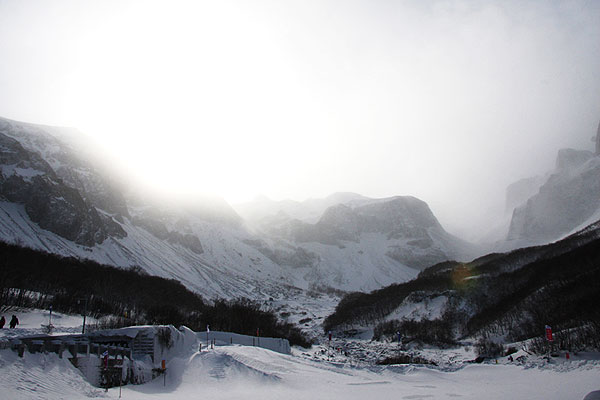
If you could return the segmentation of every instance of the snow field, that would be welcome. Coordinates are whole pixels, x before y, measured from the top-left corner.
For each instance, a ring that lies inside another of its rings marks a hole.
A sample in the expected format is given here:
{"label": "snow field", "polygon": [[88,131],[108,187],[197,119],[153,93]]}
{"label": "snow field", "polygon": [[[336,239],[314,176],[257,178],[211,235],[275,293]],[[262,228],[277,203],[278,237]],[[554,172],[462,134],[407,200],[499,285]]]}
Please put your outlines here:
{"label": "snow field", "polygon": [[[46,310],[17,309],[0,312],[0,316],[4,316],[6,320],[4,328],[0,330],[0,339],[39,334],[46,334],[42,325],[48,325],[50,321],[50,312]],[[83,321],[83,316],[63,314],[62,313],[52,312],[52,317],[51,322],[54,327],[52,335],[81,333]],[[19,321],[19,325],[14,329],[9,329],[8,323],[12,315],[16,315]],[[86,325],[96,323],[95,319],[87,316]]]}
{"label": "snow field", "polygon": [[[470,365],[453,372],[418,366],[375,366],[358,368],[282,354],[259,348],[235,345],[231,346],[218,346],[213,350],[198,352],[192,351],[182,357],[175,357],[168,361],[166,379],[162,376],[145,385],[129,385],[122,388],[122,399],[236,399],[240,398],[259,399],[335,399],[343,400],[379,398],[420,399],[432,398],[439,399],[582,399],[587,393],[600,388],[600,364],[592,363],[562,372],[552,368],[525,368],[519,365],[495,364]],[[118,398],[120,388],[112,388],[107,393],[90,385],[70,363],[54,354],[27,354],[21,359],[11,350],[1,350],[0,355],[0,391],[6,399],[77,399],[93,397]]]}

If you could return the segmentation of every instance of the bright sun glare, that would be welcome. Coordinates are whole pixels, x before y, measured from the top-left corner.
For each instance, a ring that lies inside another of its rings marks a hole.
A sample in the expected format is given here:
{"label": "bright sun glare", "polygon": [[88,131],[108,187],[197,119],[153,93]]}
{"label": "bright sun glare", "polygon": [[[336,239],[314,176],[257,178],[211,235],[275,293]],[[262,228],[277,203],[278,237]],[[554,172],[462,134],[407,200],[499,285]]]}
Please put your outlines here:
{"label": "bright sun glare", "polygon": [[[381,172],[390,173],[393,161],[381,163],[382,152],[392,152],[395,160],[417,161],[407,147],[407,136],[416,149],[428,140],[420,131],[442,126],[449,112],[438,113],[437,121],[423,121],[430,91],[422,91],[415,71],[426,71],[427,60],[417,60],[410,68],[399,62],[394,69],[379,71],[380,57],[387,57],[385,48],[374,48],[355,25],[360,12],[329,26],[330,17],[325,10],[316,18],[312,6],[295,9],[288,4],[284,11],[275,6],[256,8],[240,3],[203,2],[145,3],[119,7],[85,30],[78,42],[78,63],[73,67],[66,103],[76,118],[73,123],[84,132],[100,138],[140,182],[150,186],[160,183],[162,189],[181,194],[200,192],[221,195],[231,202],[248,200],[258,194],[303,197],[308,186],[322,195],[341,190],[353,190],[354,177],[380,176]],[[294,17],[294,28],[287,26],[280,14],[289,19]],[[436,101],[444,102],[443,89],[436,97]],[[363,52],[376,52],[369,58],[362,58]],[[419,172],[424,173],[430,168],[426,164]],[[445,72],[437,78],[445,82]]]}
{"label": "bright sun glare", "polygon": [[51,2],[13,2],[0,17],[0,84],[6,99],[0,98],[3,116],[23,121],[77,127],[109,150],[118,165],[143,185],[178,194],[214,194],[234,203],[263,194],[275,199],[321,197],[337,191],[354,191],[372,197],[413,194],[460,223],[475,210],[483,217],[489,204],[502,208],[505,187],[516,180],[547,171],[553,165],[556,152],[561,147],[586,148],[597,123],[598,92],[597,7],[574,2],[542,3],[504,2],[431,1],[420,2],[228,0],[219,1],[163,0],[59,0]]}
{"label": "bright sun glare", "polygon": [[[298,157],[309,152],[310,134],[306,121],[289,122],[304,108],[311,106],[299,82],[290,74],[276,37],[261,27],[259,20],[248,16],[249,11],[226,6],[212,7],[204,3],[201,9],[193,3],[181,8],[172,6],[132,7],[122,10],[88,30],[79,43],[79,62],[75,69],[68,101],[77,119],[74,123],[84,132],[103,137],[103,141],[119,158],[136,167],[131,173],[150,184],[157,181],[167,184],[169,190],[182,193],[198,191],[220,194],[232,201],[244,199],[261,191],[259,176],[278,180],[302,161]],[[298,135],[304,140],[290,140]],[[311,112],[311,119],[319,113]]]}

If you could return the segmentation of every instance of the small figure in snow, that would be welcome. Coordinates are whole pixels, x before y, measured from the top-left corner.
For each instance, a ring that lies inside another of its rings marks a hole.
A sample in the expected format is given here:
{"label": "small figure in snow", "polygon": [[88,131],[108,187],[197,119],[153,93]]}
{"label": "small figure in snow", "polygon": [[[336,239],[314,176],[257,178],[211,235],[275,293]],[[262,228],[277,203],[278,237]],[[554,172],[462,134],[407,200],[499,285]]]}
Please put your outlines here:
{"label": "small figure in snow", "polygon": [[513,358],[512,355],[509,355],[508,361],[509,360],[511,362],[513,362]]}
{"label": "small figure in snow", "polygon": [[19,323],[18,318],[14,315],[13,314],[10,322],[9,325],[11,329],[14,329]]}
{"label": "small figure in snow", "polygon": [[6,320],[4,316],[3,315],[0,319],[0,328],[1,330],[4,326],[6,322]]}

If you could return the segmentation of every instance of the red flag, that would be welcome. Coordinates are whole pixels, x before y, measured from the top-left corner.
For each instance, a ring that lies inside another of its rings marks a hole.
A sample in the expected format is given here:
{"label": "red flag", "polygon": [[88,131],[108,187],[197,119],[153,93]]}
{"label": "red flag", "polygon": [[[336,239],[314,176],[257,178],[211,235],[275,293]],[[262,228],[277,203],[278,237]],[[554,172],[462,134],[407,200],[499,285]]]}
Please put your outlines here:
{"label": "red flag", "polygon": [[551,327],[548,325],[545,326],[546,334],[546,339],[550,342],[554,341],[553,340],[553,336]]}

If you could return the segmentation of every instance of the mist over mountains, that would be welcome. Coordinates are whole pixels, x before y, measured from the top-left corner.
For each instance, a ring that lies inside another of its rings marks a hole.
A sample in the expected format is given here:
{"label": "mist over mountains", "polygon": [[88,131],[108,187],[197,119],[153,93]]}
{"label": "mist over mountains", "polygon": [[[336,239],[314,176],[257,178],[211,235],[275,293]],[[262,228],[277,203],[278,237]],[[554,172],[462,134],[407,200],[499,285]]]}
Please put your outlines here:
{"label": "mist over mountains", "polygon": [[[139,266],[150,274],[177,279],[189,288],[209,297],[249,296],[255,298],[285,296],[284,292],[307,289],[320,290],[366,291],[415,278],[420,270],[447,260],[468,261],[485,253],[486,247],[466,242],[446,232],[426,203],[412,196],[373,199],[354,193],[337,193],[322,199],[311,199],[303,202],[270,200],[264,197],[233,207],[220,199],[202,197],[181,201],[144,193],[126,185],[127,180],[102,166],[101,157],[90,155],[91,146],[70,130],[0,119],[0,240],[65,256],[85,258],[120,267]],[[495,243],[496,248],[513,248],[560,239],[594,219],[600,219],[600,157],[588,151],[560,150],[556,170],[544,177],[523,181],[509,187],[507,207],[514,209],[504,240]]]}
{"label": "mist over mountains", "polygon": [[507,238],[509,242],[516,242],[512,246],[521,247],[525,244],[529,245],[547,243],[561,238],[570,233],[594,222],[600,218],[600,157],[589,151],[582,151],[571,149],[561,149],[557,155],[556,169],[544,179],[530,181],[531,189],[535,193],[524,202],[515,208],[513,214]]}

